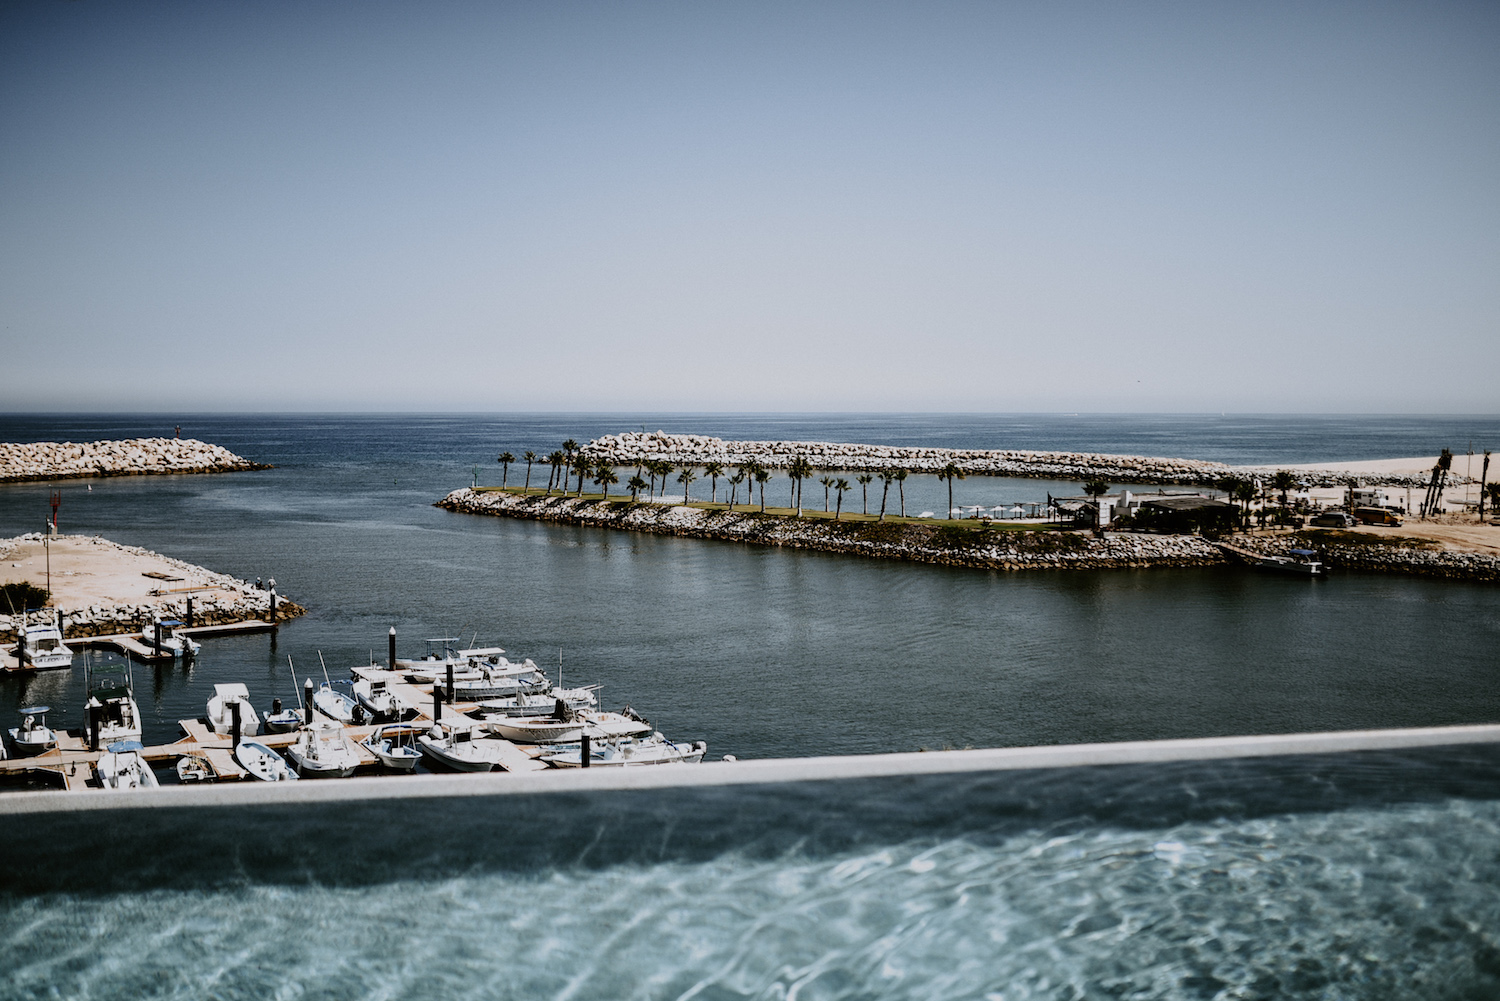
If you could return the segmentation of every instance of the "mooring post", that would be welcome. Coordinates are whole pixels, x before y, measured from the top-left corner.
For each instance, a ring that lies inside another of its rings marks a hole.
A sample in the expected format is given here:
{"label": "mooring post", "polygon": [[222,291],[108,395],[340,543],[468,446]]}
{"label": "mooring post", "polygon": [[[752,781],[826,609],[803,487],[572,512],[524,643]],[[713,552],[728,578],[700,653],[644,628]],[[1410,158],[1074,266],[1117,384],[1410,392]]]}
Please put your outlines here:
{"label": "mooring post", "polygon": [[240,742],[241,738],[241,701],[237,698],[232,701],[230,706],[231,716],[231,724],[232,748],[236,748]]}
{"label": "mooring post", "polygon": [[446,675],[446,680],[445,699],[449,704],[453,704],[456,700],[454,688],[454,666],[451,662],[447,664]]}
{"label": "mooring post", "polygon": [[277,620],[276,616],[277,594],[273,585],[269,591],[269,621],[274,625]]}
{"label": "mooring post", "polygon": [[190,594],[186,599],[186,625],[190,628],[194,626],[194,613],[193,598]]}
{"label": "mooring post", "polygon": [[162,625],[159,619],[154,624],[154,654],[158,657],[162,657]]}
{"label": "mooring post", "polygon": [[89,745],[91,751],[97,752],[99,748],[101,720],[103,705],[96,701],[92,701],[88,707]]}
{"label": "mooring post", "polygon": [[581,744],[580,755],[581,753],[580,767],[585,768],[590,767],[591,757],[591,737],[586,731],[581,738]]}
{"label": "mooring post", "polygon": [[396,628],[391,626],[388,635],[388,670],[394,672],[395,668],[396,652]]}
{"label": "mooring post", "polygon": [[59,633],[59,636],[62,637],[64,632],[64,614],[60,608],[56,610],[56,627]]}
{"label": "mooring post", "polygon": [[18,630],[18,635],[19,641],[16,650],[18,661],[18,667],[25,668],[27,647],[26,642],[26,622],[24,616]]}
{"label": "mooring post", "polygon": [[433,719],[435,724],[441,721],[441,712],[442,698],[440,686],[434,684],[433,689]]}
{"label": "mooring post", "polygon": [[304,726],[311,726],[313,713],[313,698],[314,688],[312,679],[310,677],[306,679],[304,690]]}

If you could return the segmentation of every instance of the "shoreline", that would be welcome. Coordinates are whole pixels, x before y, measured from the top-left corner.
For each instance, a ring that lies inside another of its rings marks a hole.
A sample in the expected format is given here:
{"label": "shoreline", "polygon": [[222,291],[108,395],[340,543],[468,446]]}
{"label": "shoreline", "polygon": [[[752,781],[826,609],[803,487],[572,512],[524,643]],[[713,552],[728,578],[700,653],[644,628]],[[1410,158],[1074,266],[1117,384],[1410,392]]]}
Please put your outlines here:
{"label": "shoreline", "polygon": [[[500,490],[460,488],[433,505],[453,512],[828,552],[872,558],[1003,571],[1134,569],[1219,565],[1237,562],[1205,537],[1107,532],[1102,539],[1086,532],[971,528],[913,521],[840,521],[743,510],[727,511],[720,505],[638,502],[594,496],[523,495]],[[1230,535],[1236,544],[1277,556],[1301,545],[1316,549],[1330,568],[1483,581],[1500,579],[1500,557],[1480,553],[1447,551],[1434,547],[1384,544],[1371,537],[1315,529],[1269,536]]]}
{"label": "shoreline", "polygon": [[270,465],[246,459],[220,446],[193,439],[157,438],[137,438],[80,443],[62,442],[0,443],[0,483],[142,475],[239,472],[269,469]]}

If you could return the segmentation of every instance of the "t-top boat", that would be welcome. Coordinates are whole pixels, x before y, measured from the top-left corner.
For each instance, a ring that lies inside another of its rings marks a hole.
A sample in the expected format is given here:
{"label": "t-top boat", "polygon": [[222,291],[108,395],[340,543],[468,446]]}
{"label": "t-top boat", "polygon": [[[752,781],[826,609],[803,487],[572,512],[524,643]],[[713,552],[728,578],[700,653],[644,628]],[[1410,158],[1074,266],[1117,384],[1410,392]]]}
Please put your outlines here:
{"label": "t-top boat", "polygon": [[378,760],[383,768],[391,771],[412,772],[422,755],[415,741],[422,732],[421,728],[405,724],[392,724],[376,728],[362,743]]}
{"label": "t-top boat", "polygon": [[470,703],[490,699],[548,693],[552,687],[550,682],[530,659],[518,665],[503,658],[473,662],[473,676],[463,681],[455,677],[453,691],[449,693],[445,678],[435,681],[434,690],[441,693],[446,701]]}
{"label": "t-top boat", "polygon": [[243,740],[235,747],[234,754],[235,760],[255,779],[270,782],[296,780],[299,776],[280,755],[262,743],[250,740]]}
{"label": "t-top boat", "polygon": [[46,725],[45,715],[52,710],[47,705],[34,705],[22,708],[23,721],[21,725],[8,731],[18,756],[34,756],[45,752],[57,746],[57,734]]}
{"label": "t-top boat", "polygon": [[500,764],[501,756],[498,741],[476,739],[474,729],[446,727],[440,724],[418,737],[417,743],[422,753],[437,764],[449,770],[487,772]]}
{"label": "t-top boat", "polygon": [[352,693],[357,703],[373,722],[388,722],[398,720],[406,708],[389,688],[387,682],[383,680],[374,681],[362,678],[354,681],[351,687]]}
{"label": "t-top boat", "polygon": [[25,626],[21,629],[16,651],[17,658],[23,668],[31,670],[44,670],[67,669],[72,667],[73,651],[64,644],[61,632],[56,623],[43,623]]}
{"label": "t-top boat", "polygon": [[[667,740],[659,733],[654,733],[648,738],[627,737],[592,744],[588,767],[617,767],[701,762],[706,750],[706,741],[696,741],[689,744],[680,744]],[[552,767],[567,768],[582,768],[582,750],[580,746],[544,755],[540,758]]]}
{"label": "t-top boat", "polygon": [[404,672],[408,679],[417,683],[431,682],[441,677],[446,678],[448,668],[452,666],[456,677],[474,669],[473,665],[477,662],[500,657],[505,651],[498,647],[458,649],[458,637],[440,637],[426,640],[427,652],[421,659],[396,659],[394,667]]}
{"label": "t-top boat", "polygon": [[1308,549],[1294,548],[1289,551],[1287,556],[1268,555],[1256,554],[1253,558],[1253,565],[1260,569],[1305,576],[1324,576],[1326,571],[1316,552]]}
{"label": "t-top boat", "polygon": [[247,686],[237,683],[214,684],[215,694],[207,701],[207,717],[214,734],[228,734],[232,732],[233,722],[233,707],[237,702],[239,706],[240,732],[241,736],[255,736],[259,730],[260,720],[250,702]]}
{"label": "t-top boat", "polygon": [[299,731],[296,741],[287,749],[287,753],[301,778],[335,777],[340,778],[351,776],[360,762],[360,756],[354,745],[345,735],[341,726],[328,722],[316,722],[311,726]]}
{"label": "t-top boat", "polygon": [[201,650],[201,645],[182,632],[183,622],[173,619],[166,620],[157,619],[143,629],[141,635],[144,645],[155,651],[158,640],[158,628],[160,635],[160,654],[170,654],[174,657],[193,657]]}
{"label": "t-top boat", "polygon": [[110,662],[96,666],[86,663],[86,683],[87,697],[84,716],[89,726],[93,727],[94,713],[98,714],[98,742],[105,746],[124,740],[140,740],[142,729],[139,706],[133,696],[132,678],[128,666]]}
{"label": "t-top boat", "polygon": [[552,689],[549,693],[528,695],[518,693],[507,698],[480,701],[477,706],[488,714],[501,715],[513,718],[544,717],[554,714],[557,702],[561,700],[572,711],[592,710],[597,706],[597,697],[592,687],[570,689]]}
{"label": "t-top boat", "polygon": [[115,791],[125,791],[157,787],[159,783],[153,772],[141,754],[144,748],[138,741],[130,740],[112,743],[95,765],[95,771],[104,789]]}

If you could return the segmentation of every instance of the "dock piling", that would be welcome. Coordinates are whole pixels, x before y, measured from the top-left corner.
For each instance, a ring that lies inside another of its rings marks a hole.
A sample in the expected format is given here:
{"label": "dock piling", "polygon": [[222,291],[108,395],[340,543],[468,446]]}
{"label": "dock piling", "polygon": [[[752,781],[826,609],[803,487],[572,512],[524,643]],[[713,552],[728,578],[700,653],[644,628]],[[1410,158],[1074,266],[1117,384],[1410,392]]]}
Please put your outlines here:
{"label": "dock piling", "polygon": [[276,623],[276,612],[277,596],[273,585],[269,591],[269,622]]}
{"label": "dock piling", "polygon": [[580,768],[586,768],[590,767],[591,761],[591,736],[586,732],[581,735],[580,758]]}
{"label": "dock piling", "polygon": [[389,630],[388,639],[388,670],[393,672],[395,671],[396,649],[396,630],[393,625]]}
{"label": "dock piling", "polygon": [[153,652],[156,657],[162,657],[162,624],[159,619],[154,623],[153,640]]}
{"label": "dock piling", "polygon": [[96,753],[99,749],[99,743],[103,706],[95,699],[88,706],[89,750]]}
{"label": "dock piling", "polygon": [[433,719],[435,725],[441,721],[441,716],[442,694],[439,686],[433,685]]}
{"label": "dock piling", "polygon": [[191,594],[186,597],[186,626],[191,629],[194,625],[194,613],[193,598]]}
{"label": "dock piling", "polygon": [[314,688],[312,679],[310,677],[306,679],[304,687],[304,725],[311,727],[313,711],[313,698]]}
{"label": "dock piling", "polygon": [[237,698],[232,701],[230,706],[231,716],[231,729],[232,739],[231,746],[236,747],[240,743],[241,737],[241,701]]}

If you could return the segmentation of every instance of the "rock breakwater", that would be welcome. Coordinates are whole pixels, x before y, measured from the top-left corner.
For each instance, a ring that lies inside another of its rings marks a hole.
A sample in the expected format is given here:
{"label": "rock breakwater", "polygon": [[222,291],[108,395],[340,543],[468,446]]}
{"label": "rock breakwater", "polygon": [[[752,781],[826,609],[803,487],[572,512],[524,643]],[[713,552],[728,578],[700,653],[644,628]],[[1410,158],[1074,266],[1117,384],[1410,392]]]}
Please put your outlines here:
{"label": "rock breakwater", "polygon": [[183,473],[217,473],[267,469],[267,465],[250,461],[220,446],[193,439],[157,438],[122,439],[85,443],[63,442],[0,443],[0,483],[72,478]]}
{"label": "rock breakwater", "polygon": [[594,461],[607,461],[620,466],[659,459],[679,465],[703,465],[711,461],[734,466],[754,461],[770,469],[786,468],[792,460],[801,456],[817,468],[875,472],[903,468],[916,473],[936,473],[952,462],[967,474],[1070,480],[1104,479],[1112,482],[1210,485],[1235,470],[1222,463],[1198,460],[1071,452],[960,449],[791,441],[734,441],[711,437],[660,432],[624,432],[597,438],[582,447],[582,453]]}
{"label": "rock breakwater", "polygon": [[1218,549],[1198,536],[1112,536],[1100,539],[1082,533],[1043,531],[983,531],[907,522],[832,521],[668,504],[553,496],[548,497],[462,488],[449,494],[435,505],[455,512],[518,518],[859,555],[867,557],[1002,570],[1127,568],[1157,566],[1194,566],[1223,563],[1226,559]]}
{"label": "rock breakwater", "polygon": [[1440,545],[1419,540],[1385,541],[1378,537],[1360,536],[1334,531],[1309,530],[1290,534],[1267,537],[1238,536],[1232,540],[1236,546],[1266,555],[1287,556],[1292,548],[1309,549],[1317,553],[1321,561],[1331,570],[1390,573],[1464,580],[1500,581],[1500,557],[1480,553],[1445,550]]}

